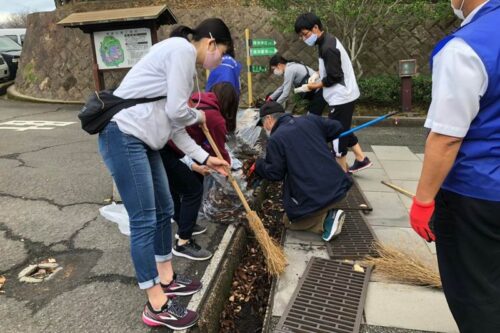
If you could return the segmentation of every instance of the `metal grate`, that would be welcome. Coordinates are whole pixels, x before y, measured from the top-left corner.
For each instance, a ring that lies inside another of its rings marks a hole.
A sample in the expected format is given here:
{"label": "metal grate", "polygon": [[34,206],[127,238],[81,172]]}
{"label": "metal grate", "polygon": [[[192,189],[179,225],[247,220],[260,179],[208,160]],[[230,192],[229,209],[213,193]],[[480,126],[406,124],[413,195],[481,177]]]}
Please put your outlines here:
{"label": "metal grate", "polygon": [[338,237],[331,241],[326,243],[327,250],[328,254],[331,259],[349,259],[354,260],[361,259],[367,255],[376,256],[378,255],[373,246],[376,241],[376,236],[363,215],[360,211],[346,211],[346,217],[343,226],[342,231]]}
{"label": "metal grate", "polygon": [[356,180],[353,179],[353,185],[349,191],[344,199],[334,206],[334,208],[339,209],[346,211],[358,210],[366,212],[370,212],[374,210],[361,190]]}
{"label": "metal grate", "polygon": [[309,263],[289,304],[277,327],[274,332],[309,333],[350,333],[359,332],[369,279],[371,272],[371,267],[366,267],[364,272],[357,272],[353,270],[352,264],[338,261],[313,257]]}

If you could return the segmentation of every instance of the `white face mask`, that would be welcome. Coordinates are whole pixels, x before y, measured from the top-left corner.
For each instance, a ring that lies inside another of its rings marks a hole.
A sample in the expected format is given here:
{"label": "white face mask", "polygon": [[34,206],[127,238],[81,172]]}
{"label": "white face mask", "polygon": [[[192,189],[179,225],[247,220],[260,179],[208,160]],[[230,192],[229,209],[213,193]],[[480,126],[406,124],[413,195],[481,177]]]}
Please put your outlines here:
{"label": "white face mask", "polygon": [[313,46],[314,46],[318,38],[318,36],[316,34],[312,33],[311,36],[310,36],[303,41],[307,44],[307,45],[312,47]]}
{"label": "white face mask", "polygon": [[455,8],[453,5],[453,0],[451,0],[451,6],[453,10],[455,15],[461,20],[464,20],[465,18],[465,16],[463,12],[463,8],[465,1],[466,0],[462,0],[462,3],[459,9]]}
{"label": "white face mask", "polygon": [[273,72],[275,74],[273,75],[281,76],[285,73],[281,70],[277,68],[275,68]]}

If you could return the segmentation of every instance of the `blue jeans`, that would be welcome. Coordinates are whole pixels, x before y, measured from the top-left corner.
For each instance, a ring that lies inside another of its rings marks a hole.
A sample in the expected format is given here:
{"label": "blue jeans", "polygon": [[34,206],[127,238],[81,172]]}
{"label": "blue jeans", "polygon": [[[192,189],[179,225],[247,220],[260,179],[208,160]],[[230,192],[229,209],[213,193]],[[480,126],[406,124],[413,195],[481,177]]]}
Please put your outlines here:
{"label": "blue jeans", "polygon": [[100,153],[115,182],[130,219],[130,230],[131,254],[140,289],[148,289],[159,283],[159,277],[156,265],[157,262],[165,262],[172,259],[172,247],[171,220],[173,213],[173,203],[169,189],[167,176],[159,152],[151,150],[145,143],[133,136],[122,133],[115,122],[110,122],[99,134],[98,144]]}

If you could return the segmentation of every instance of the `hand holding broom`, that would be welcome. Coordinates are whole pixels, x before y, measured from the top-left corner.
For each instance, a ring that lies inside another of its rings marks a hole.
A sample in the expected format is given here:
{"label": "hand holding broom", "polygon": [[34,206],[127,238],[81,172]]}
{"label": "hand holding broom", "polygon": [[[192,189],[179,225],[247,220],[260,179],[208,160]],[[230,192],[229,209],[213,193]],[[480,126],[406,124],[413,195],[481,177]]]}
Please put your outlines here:
{"label": "hand holding broom", "polygon": [[[245,209],[247,219],[252,230],[253,231],[266,259],[266,262],[269,272],[274,275],[278,275],[283,272],[287,263],[285,255],[282,248],[278,244],[278,243],[271,238],[264,227],[262,222],[256,212],[251,209],[235,178],[232,176],[230,168],[226,166],[226,171],[230,181]],[[217,146],[207,128],[206,124],[202,124],[201,127],[211,146],[219,159],[223,159],[223,158]]]}

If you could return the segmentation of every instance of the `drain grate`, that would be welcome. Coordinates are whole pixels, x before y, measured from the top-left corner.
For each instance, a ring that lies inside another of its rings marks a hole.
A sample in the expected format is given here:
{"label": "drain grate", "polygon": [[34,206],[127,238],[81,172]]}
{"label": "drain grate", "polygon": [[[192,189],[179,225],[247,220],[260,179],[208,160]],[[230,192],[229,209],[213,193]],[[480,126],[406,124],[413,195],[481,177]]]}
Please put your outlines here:
{"label": "drain grate", "polygon": [[349,259],[354,260],[361,259],[367,255],[376,256],[378,255],[373,246],[376,241],[376,236],[363,215],[360,211],[346,211],[346,217],[343,226],[342,231],[338,237],[331,241],[326,243],[327,250],[328,254],[331,259]]}
{"label": "drain grate", "polygon": [[366,212],[370,212],[374,210],[361,190],[357,181],[353,179],[353,185],[349,191],[344,199],[337,204],[336,204],[334,208],[339,209],[346,211],[358,210]]}
{"label": "drain grate", "polygon": [[333,260],[329,260],[313,257],[309,263],[289,304],[274,333],[350,333],[359,332],[369,279],[371,272],[371,267],[365,268],[365,272],[357,272],[353,270],[352,264]]}

